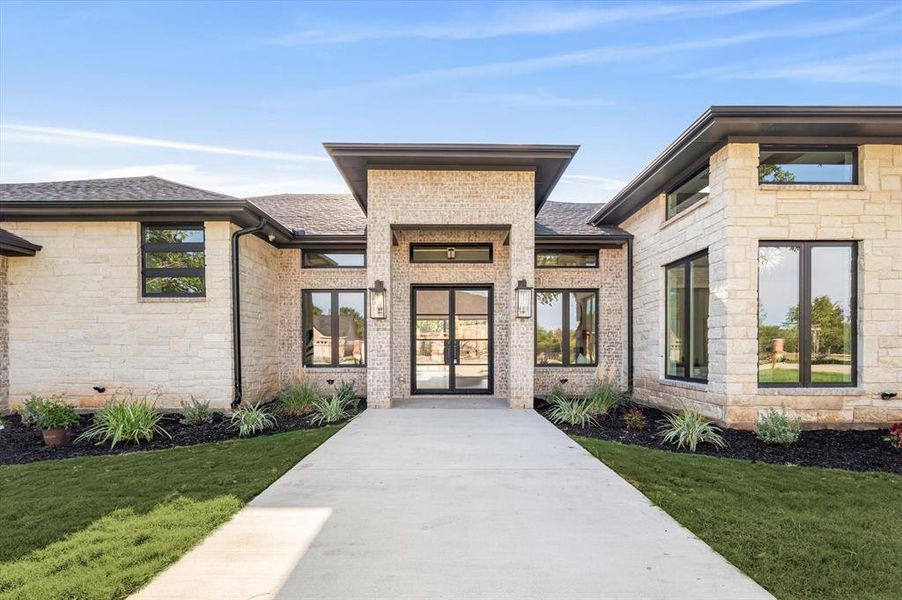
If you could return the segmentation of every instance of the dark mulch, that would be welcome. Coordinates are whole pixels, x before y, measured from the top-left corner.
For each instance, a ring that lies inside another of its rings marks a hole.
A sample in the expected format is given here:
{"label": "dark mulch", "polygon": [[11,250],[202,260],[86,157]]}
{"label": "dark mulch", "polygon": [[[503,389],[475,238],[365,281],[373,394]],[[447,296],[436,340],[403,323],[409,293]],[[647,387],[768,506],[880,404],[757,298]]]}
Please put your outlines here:
{"label": "dark mulch", "polygon": [[[44,446],[40,431],[22,424],[18,415],[4,416],[5,428],[0,431],[0,464],[22,464],[42,460],[61,459],[85,456],[109,455],[193,445],[239,438],[236,430],[230,428],[229,417],[216,412],[212,423],[198,426],[187,426],[180,423],[181,415],[177,413],[165,413],[159,424],[173,437],[162,435],[149,442],[138,445],[130,444],[121,444],[112,449],[107,445],[99,446],[90,441],[74,442],[76,438],[92,424],[93,415],[87,414],[81,415],[81,424],[71,428],[73,442],[68,445],[53,448]],[[312,424],[307,416],[295,418],[278,415],[277,426],[258,435],[268,435],[296,430],[317,428],[322,426]],[[365,401],[361,401],[358,412],[365,410]]]}
{"label": "dark mulch", "polygon": [[[724,429],[723,435],[728,447],[719,450],[709,445],[698,445],[696,453],[714,456],[778,464],[846,469],[854,471],[881,471],[902,474],[902,450],[893,448],[881,438],[888,434],[886,430],[803,430],[798,443],[788,446],[769,445],[758,440],[752,431]],[[674,452],[689,452],[663,442],[657,433],[658,425],[665,413],[654,408],[641,407],[647,418],[648,425],[647,429],[635,431],[626,429],[622,421],[623,409],[618,409],[615,415],[604,418],[597,425],[586,428],[564,425],[557,426],[568,434],[613,441]],[[537,403],[537,409],[544,415],[548,408]]]}

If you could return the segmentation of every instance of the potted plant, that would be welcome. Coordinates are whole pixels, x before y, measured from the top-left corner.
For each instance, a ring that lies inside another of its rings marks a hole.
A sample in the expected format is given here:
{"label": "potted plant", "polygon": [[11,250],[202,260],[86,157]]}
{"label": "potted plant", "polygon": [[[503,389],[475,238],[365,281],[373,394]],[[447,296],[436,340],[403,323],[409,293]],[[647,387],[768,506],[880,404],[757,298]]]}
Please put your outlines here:
{"label": "potted plant", "polygon": [[58,446],[68,444],[71,438],[68,427],[81,421],[78,415],[72,407],[59,400],[55,399],[42,404],[37,413],[36,425],[41,431],[44,443],[48,446]]}

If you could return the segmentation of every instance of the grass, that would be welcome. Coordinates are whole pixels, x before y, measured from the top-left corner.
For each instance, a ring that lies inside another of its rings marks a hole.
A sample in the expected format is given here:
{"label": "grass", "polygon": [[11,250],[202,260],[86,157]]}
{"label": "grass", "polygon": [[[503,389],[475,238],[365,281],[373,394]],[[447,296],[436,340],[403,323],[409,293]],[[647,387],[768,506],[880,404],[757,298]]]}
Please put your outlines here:
{"label": "grass", "polygon": [[892,598],[902,587],[902,521],[899,517],[902,477],[885,473],[860,473],[839,470],[783,466],[696,455],[679,454],[579,437],[574,438],[715,550],[779,598],[820,599],[837,598]]}
{"label": "grass", "polygon": [[40,600],[55,598],[101,599],[124,597],[135,591],[231,517],[240,508],[340,428],[330,427],[317,430],[297,431],[246,440],[236,440],[153,452],[41,462],[0,468],[0,598]]}
{"label": "grass", "polygon": [[[799,373],[798,369],[785,369],[781,368],[773,369],[768,368],[766,369],[760,369],[758,379],[759,383],[798,383],[799,379]],[[811,376],[814,383],[841,383],[848,380],[846,375],[839,373],[817,372],[812,372]]]}

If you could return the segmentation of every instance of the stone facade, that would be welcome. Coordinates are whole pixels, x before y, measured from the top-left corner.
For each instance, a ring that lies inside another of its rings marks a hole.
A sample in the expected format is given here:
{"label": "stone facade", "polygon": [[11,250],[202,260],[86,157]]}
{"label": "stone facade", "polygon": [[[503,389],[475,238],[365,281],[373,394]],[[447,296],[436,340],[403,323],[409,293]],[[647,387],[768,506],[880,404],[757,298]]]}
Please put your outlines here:
{"label": "stone facade", "polygon": [[584,289],[593,288],[598,290],[597,326],[598,338],[598,365],[594,367],[534,367],[535,394],[539,396],[547,394],[560,379],[566,378],[565,392],[574,395],[586,395],[598,381],[605,379],[613,381],[624,390],[627,386],[627,322],[628,318],[627,303],[627,253],[625,248],[599,250],[599,268],[536,268],[536,289]]}
{"label": "stone facade", "polygon": [[[403,391],[404,371],[409,372],[409,356],[398,352],[394,345],[405,331],[392,331],[396,322],[392,314],[395,310],[409,310],[409,305],[398,300],[403,284],[393,280],[393,263],[399,257],[392,249],[392,229],[431,229],[447,227],[476,231],[503,229],[508,235],[508,273],[505,281],[495,283],[495,297],[503,297],[502,288],[506,285],[509,294],[520,278],[533,285],[534,237],[534,172],[530,170],[514,171],[372,170],[368,173],[367,261],[367,287],[372,287],[377,279],[383,281],[390,294],[386,319],[368,319],[368,404],[375,407],[389,407],[394,392]],[[509,377],[506,392],[511,407],[531,407],[533,400],[533,380],[521,374],[532,371],[533,349],[533,320],[515,319],[513,303],[507,303]],[[505,316],[495,312],[496,321],[503,321]],[[496,390],[503,389],[496,374]],[[409,334],[409,323],[404,329]]]}
{"label": "stone facade", "polygon": [[[902,157],[902,146],[866,145],[859,148],[859,185],[771,185],[758,183],[758,144],[730,143],[711,156],[710,197],[665,223],[663,194],[620,225],[634,235],[634,328],[635,394],[638,400],[667,407],[690,406],[713,418],[733,426],[750,427],[762,411],[775,407],[801,417],[807,425],[870,425],[902,420],[902,400],[881,400],[880,391],[897,389],[902,381]],[[858,325],[858,386],[854,388],[759,389],[757,383],[757,259],[760,240],[856,240],[859,246]],[[668,381],[663,378],[664,264],[707,248],[710,262],[709,373],[708,384]]]}
{"label": "stone facade", "polygon": [[9,354],[8,350],[9,337],[8,327],[9,323],[8,318],[8,296],[7,281],[8,259],[6,256],[0,256],[0,414],[8,408],[9,390]]}
{"label": "stone facade", "polygon": [[279,250],[265,241],[253,235],[245,235],[239,239],[239,261],[242,386],[242,401],[248,403],[255,403],[270,400],[279,389],[279,365],[276,358],[279,354],[279,310],[280,306],[279,289]]}
{"label": "stone facade", "polygon": [[[278,253],[278,377],[280,386],[285,386],[293,380],[309,378],[314,381],[325,391],[328,387],[327,380],[332,379],[336,384],[346,380],[354,382],[355,388],[360,395],[366,395],[367,367],[307,368],[303,367],[302,290],[366,289],[366,268],[328,268],[302,269],[301,264],[302,249],[280,249]],[[369,349],[367,348],[367,363],[369,360]]]}
{"label": "stone facade", "polygon": [[[115,392],[130,390],[138,395],[159,392],[161,406],[175,406],[190,394],[223,409],[229,405],[232,392],[232,356],[229,222],[206,222],[206,297],[185,299],[146,299],[140,293],[140,224],[136,222],[4,222],[4,228],[44,247],[34,257],[8,258],[9,398],[13,407],[33,393],[40,395],[63,394],[72,402],[82,407],[97,407]],[[93,386],[105,386],[106,393],[95,392]]]}

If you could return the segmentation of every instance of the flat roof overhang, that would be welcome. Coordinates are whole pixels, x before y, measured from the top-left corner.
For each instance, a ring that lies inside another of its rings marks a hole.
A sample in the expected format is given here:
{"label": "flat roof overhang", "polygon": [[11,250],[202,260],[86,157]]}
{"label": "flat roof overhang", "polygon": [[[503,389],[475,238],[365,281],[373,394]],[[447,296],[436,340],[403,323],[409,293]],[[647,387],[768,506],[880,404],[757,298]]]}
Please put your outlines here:
{"label": "flat roof overhang", "polygon": [[618,225],[693,169],[697,168],[714,152],[728,142],[754,142],[780,144],[859,144],[873,143],[896,144],[902,143],[902,106],[712,106],[606,204],[589,219],[595,225]]}
{"label": "flat roof overhang", "polygon": [[451,170],[533,170],[535,174],[535,214],[539,211],[579,148],[579,145],[523,145],[501,144],[417,144],[323,143],[326,149],[363,211],[367,211],[367,172],[371,169],[426,169]]}
{"label": "flat roof overhang", "polygon": [[30,242],[20,237],[0,228],[0,255],[5,256],[35,256],[36,252],[41,250],[42,246]]}

